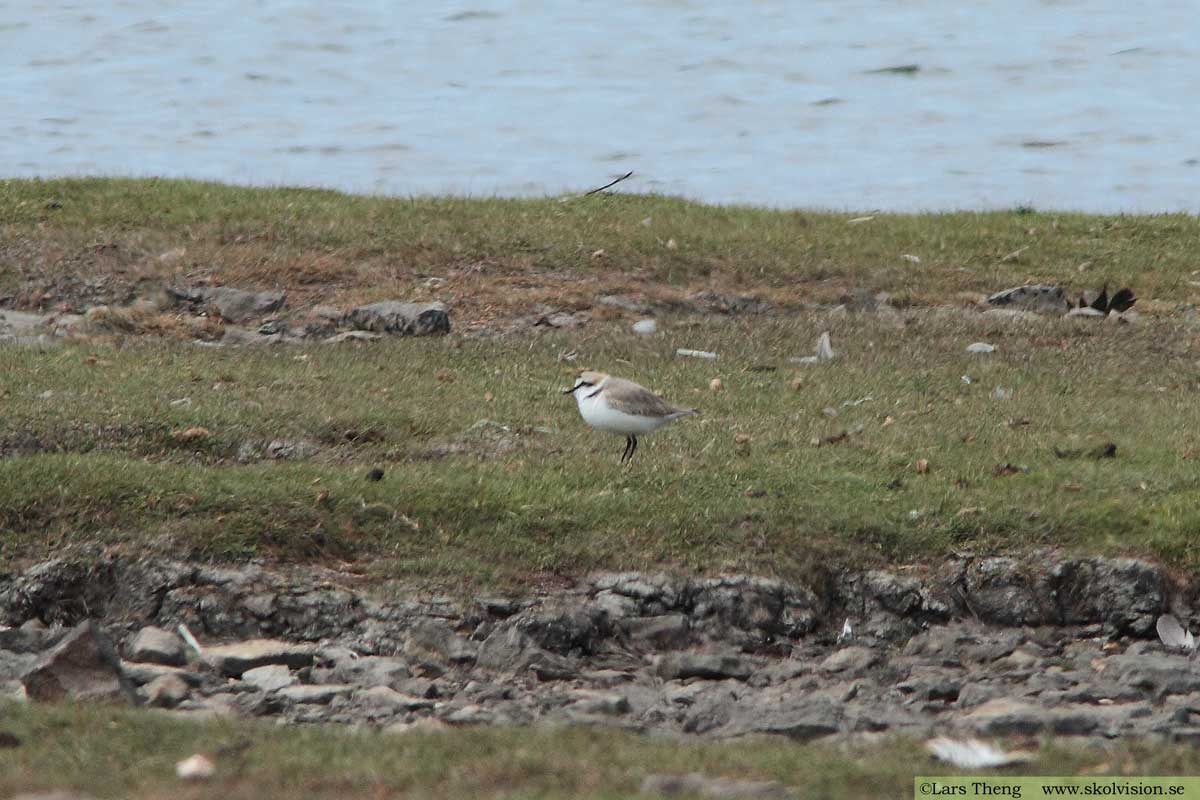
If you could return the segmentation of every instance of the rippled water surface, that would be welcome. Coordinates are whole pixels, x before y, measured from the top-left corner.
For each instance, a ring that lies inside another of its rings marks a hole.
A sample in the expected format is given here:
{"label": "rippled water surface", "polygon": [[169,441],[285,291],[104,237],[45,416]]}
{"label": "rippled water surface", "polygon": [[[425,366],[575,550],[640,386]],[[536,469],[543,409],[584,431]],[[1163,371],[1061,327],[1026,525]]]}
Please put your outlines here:
{"label": "rippled water surface", "polygon": [[50,2],[0,0],[0,174],[15,176],[75,174],[188,176],[246,183],[315,185],[391,194],[528,195],[589,188],[632,169],[627,189],[680,194],[713,202],[865,209],[993,208],[1026,204],[1041,208],[1145,211],[1200,210],[1200,17],[1194,2],[1074,2],[1070,0],[811,2],[788,0],[505,1],[473,5],[265,0]]}

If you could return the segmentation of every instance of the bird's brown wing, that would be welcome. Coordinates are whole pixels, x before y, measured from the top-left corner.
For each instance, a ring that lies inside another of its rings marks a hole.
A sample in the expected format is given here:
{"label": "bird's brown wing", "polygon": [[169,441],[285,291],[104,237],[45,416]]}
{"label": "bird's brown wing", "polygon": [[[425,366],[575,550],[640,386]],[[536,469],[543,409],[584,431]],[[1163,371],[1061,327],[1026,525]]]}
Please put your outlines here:
{"label": "bird's brown wing", "polygon": [[604,391],[611,405],[626,413],[637,416],[664,417],[691,411],[669,403],[640,385],[624,379],[610,378],[604,387]]}

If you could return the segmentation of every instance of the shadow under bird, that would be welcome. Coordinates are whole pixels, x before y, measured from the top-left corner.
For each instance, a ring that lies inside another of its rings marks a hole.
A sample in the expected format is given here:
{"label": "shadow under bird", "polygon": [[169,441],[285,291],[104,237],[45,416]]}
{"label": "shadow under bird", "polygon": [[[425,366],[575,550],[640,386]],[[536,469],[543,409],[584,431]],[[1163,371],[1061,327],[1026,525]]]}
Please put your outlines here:
{"label": "shadow under bird", "polygon": [[621,458],[621,464],[631,460],[637,447],[637,436],[651,433],[672,420],[699,413],[699,409],[678,407],[667,402],[639,384],[600,372],[584,371],[577,378],[572,388],[563,390],[563,394],[574,394],[581,416],[586,424],[597,430],[626,436],[626,446]]}

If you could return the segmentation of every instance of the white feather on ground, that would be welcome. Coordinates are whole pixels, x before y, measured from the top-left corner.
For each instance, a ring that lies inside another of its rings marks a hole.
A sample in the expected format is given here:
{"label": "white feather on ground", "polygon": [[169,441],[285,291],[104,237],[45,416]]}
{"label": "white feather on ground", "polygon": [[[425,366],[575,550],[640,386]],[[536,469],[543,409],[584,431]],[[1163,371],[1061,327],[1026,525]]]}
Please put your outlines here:
{"label": "white feather on ground", "polygon": [[1003,766],[1028,762],[1032,758],[1031,754],[1019,752],[1009,753],[978,739],[957,740],[946,737],[937,737],[926,742],[925,747],[935,758],[965,769],[977,769]]}
{"label": "white feather on ground", "polygon": [[1175,617],[1169,614],[1164,614],[1157,619],[1156,628],[1162,642],[1165,646],[1183,649],[1190,652],[1196,650],[1196,643],[1195,638],[1191,632],[1184,629]]}
{"label": "white feather on ground", "polygon": [[831,345],[830,334],[827,332],[822,332],[818,339],[816,349],[816,356],[818,361],[824,361],[833,360],[835,355]]}

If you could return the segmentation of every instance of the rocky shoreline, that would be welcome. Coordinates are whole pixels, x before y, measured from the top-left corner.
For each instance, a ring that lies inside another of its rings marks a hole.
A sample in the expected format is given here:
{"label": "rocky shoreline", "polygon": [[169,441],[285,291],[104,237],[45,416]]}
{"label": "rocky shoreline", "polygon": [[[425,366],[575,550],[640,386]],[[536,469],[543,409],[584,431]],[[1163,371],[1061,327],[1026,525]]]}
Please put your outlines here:
{"label": "rocky shoreline", "polygon": [[[1169,610],[1189,625],[1193,598],[1156,567],[1140,560],[1067,557],[1050,551],[1028,559],[955,557],[933,568],[832,572],[804,585],[737,575],[705,579],[631,573],[587,576],[566,587],[523,597],[446,598],[422,593],[383,601],[355,587],[351,577],[317,569],[276,571],[257,566],[225,567],[81,552],[0,577],[0,681],[3,696],[28,701],[109,698],[166,709],[181,715],[266,717],[288,722],[364,725],[400,732],[449,725],[557,723],[609,725],[654,734],[724,738],[764,732],[804,740],[828,736],[873,734],[1062,735],[1105,738],[1156,735],[1173,740],[1200,740],[1200,668],[1189,656],[1163,648],[1152,633],[1157,616]],[[199,641],[199,653],[178,635],[181,625]]]}

